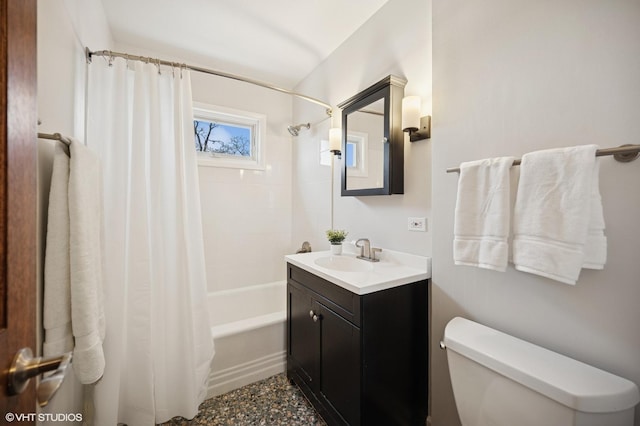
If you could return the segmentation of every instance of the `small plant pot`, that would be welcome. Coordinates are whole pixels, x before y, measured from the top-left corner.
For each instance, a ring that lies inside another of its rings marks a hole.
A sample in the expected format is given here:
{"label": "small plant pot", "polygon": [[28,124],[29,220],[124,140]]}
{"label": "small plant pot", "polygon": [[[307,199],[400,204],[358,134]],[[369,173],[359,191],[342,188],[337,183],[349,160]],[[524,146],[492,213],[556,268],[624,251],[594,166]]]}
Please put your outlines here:
{"label": "small plant pot", "polygon": [[341,255],[342,253],[342,243],[333,244],[333,242],[330,246],[332,256],[333,255]]}

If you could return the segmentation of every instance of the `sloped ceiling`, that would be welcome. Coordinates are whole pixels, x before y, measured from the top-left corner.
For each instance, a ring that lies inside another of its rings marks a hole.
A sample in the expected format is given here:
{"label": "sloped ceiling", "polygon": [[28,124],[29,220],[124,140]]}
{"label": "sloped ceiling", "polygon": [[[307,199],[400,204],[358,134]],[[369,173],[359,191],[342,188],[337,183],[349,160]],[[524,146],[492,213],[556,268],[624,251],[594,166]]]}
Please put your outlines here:
{"label": "sloped ceiling", "polygon": [[387,0],[158,0],[102,0],[110,27],[117,46],[130,46],[172,56],[168,59],[179,59],[275,84],[291,89],[307,75],[381,7],[385,4]]}

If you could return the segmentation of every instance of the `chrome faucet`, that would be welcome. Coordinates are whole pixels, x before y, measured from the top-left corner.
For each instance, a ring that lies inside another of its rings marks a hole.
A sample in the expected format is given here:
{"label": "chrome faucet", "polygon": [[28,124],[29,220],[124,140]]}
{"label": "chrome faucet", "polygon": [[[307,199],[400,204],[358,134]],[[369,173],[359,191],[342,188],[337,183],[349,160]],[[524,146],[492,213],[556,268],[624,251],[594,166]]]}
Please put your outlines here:
{"label": "chrome faucet", "polygon": [[[361,238],[356,241],[355,245],[361,249],[360,254],[357,258],[365,260],[372,262],[379,262],[379,258],[378,260],[375,255],[383,250],[379,248],[371,248],[369,239]],[[360,244],[362,241],[362,245]]]}

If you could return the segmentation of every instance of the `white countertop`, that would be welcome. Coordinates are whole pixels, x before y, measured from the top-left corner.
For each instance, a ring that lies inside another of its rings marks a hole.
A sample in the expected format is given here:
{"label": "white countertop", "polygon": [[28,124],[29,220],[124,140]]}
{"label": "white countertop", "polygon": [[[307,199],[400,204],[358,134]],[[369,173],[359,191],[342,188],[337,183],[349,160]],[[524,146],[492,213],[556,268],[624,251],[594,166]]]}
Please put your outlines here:
{"label": "white countertop", "polygon": [[[362,262],[364,271],[350,271],[338,270],[321,266],[316,263],[318,259],[335,257],[329,251],[325,251],[288,255],[284,256],[286,261],[311,273],[329,281],[358,295],[362,295],[403,285],[431,278],[431,258],[393,251],[384,249],[379,255],[381,262],[370,262],[361,259],[357,259],[355,254],[347,252],[336,257],[352,258],[347,261]],[[332,259],[323,259],[329,263]]]}

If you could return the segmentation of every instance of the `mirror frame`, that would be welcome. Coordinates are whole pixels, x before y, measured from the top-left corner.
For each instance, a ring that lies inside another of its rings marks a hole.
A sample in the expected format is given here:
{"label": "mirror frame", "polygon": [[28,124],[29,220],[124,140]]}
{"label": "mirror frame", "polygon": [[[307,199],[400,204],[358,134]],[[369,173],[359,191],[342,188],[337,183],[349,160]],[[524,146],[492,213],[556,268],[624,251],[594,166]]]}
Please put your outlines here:
{"label": "mirror frame", "polygon": [[390,75],[338,105],[342,110],[342,147],[343,157],[345,157],[348,131],[348,119],[349,115],[378,100],[384,99],[384,138],[385,138],[383,158],[383,186],[378,188],[347,189],[348,182],[346,158],[343,158],[342,171],[341,196],[361,196],[404,194],[404,135],[401,128],[401,105],[407,80]]}

